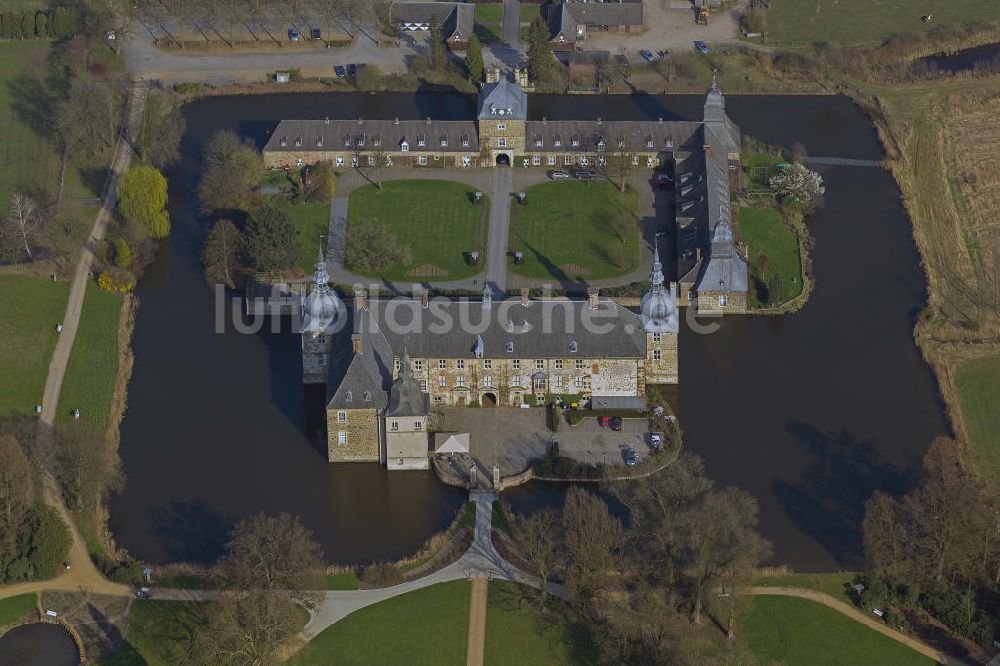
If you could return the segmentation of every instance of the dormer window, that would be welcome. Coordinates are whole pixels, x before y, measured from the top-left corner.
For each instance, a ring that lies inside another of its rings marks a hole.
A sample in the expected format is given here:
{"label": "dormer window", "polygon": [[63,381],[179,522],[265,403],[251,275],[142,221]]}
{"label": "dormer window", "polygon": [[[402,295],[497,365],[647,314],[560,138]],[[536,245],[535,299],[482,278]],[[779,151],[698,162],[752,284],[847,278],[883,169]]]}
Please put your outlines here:
{"label": "dormer window", "polygon": [[422,134],[418,134],[417,141],[418,148],[419,147],[424,147],[425,145],[425,136]]}
{"label": "dormer window", "polygon": [[571,139],[571,143],[572,147],[579,147],[580,143],[579,136],[573,136]]}
{"label": "dormer window", "polygon": [[561,138],[558,134],[553,137],[553,143],[555,147],[561,147]]}
{"label": "dormer window", "polygon": [[346,147],[350,147],[351,145],[351,140],[350,135],[344,135],[343,140],[343,146]]}
{"label": "dormer window", "polygon": [[599,151],[603,151],[605,148],[605,143],[603,139],[604,138],[600,138],[597,143],[597,147]]}
{"label": "dormer window", "polygon": [[324,143],[324,141],[323,137],[317,137],[315,141],[316,148],[317,147],[323,147]]}
{"label": "dormer window", "polygon": [[373,144],[376,148],[381,146],[381,136],[380,134],[377,134],[373,135]]}
{"label": "dormer window", "polygon": [[297,147],[301,147],[302,145],[302,137],[298,136],[295,141],[295,146]]}
{"label": "dormer window", "polygon": [[624,149],[626,145],[625,139],[623,138],[619,138],[618,141],[618,148],[620,149]]}
{"label": "dormer window", "polygon": [[440,146],[445,148],[448,147],[448,139],[446,135],[441,137],[440,138]]}
{"label": "dormer window", "polygon": [[288,143],[287,137],[283,136],[279,138],[279,145],[282,147],[287,147]]}
{"label": "dormer window", "polygon": [[646,138],[646,147],[650,149],[654,148],[654,142],[652,137],[651,136]]}
{"label": "dormer window", "polygon": [[496,126],[497,131],[506,131],[507,128],[506,124],[502,123],[498,123]]}
{"label": "dormer window", "polygon": [[364,147],[366,143],[366,136],[363,134],[358,137],[357,142],[358,147]]}
{"label": "dormer window", "polygon": [[363,398],[365,402],[370,402],[371,400],[371,392],[369,391],[365,391],[363,395]]}
{"label": "dormer window", "polygon": [[400,144],[401,152],[409,152],[410,147],[408,142],[404,138]]}
{"label": "dormer window", "polygon": [[506,325],[506,327],[507,331],[512,332],[514,329],[514,325],[513,321],[509,319]]}
{"label": "dormer window", "polygon": [[578,349],[578,344],[576,340],[570,342],[570,352],[573,353],[577,353]]}
{"label": "dormer window", "polygon": [[468,135],[462,135],[461,141],[462,145],[462,147],[469,147],[469,139]]}
{"label": "dormer window", "polygon": [[352,391],[347,391],[345,394],[345,402],[351,402],[352,400]]}
{"label": "dormer window", "polygon": [[542,147],[543,145],[543,139],[541,135],[537,135],[534,140],[534,145],[537,147]]}
{"label": "dormer window", "polygon": [[506,347],[507,353],[513,353],[514,349],[514,344],[512,341],[508,341]]}

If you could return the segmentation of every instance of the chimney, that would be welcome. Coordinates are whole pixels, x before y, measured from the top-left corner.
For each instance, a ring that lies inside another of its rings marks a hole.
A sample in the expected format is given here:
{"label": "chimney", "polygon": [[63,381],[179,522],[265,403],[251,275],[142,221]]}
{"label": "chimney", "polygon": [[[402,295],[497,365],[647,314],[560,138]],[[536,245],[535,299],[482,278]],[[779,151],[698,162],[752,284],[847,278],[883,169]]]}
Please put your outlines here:
{"label": "chimney", "polygon": [[592,311],[598,309],[599,293],[598,289],[588,289],[588,295],[589,307]]}
{"label": "chimney", "polygon": [[543,125],[547,123],[547,118],[545,117],[543,117],[543,121],[542,119]]}
{"label": "chimney", "polygon": [[676,301],[679,295],[678,283],[672,280],[669,284],[669,293],[673,296]]}
{"label": "chimney", "polygon": [[325,116],[324,120],[324,124],[330,124],[330,120],[329,116]]}
{"label": "chimney", "polygon": [[362,335],[355,333],[351,337],[353,353],[358,354],[362,353],[363,349],[362,342]]}
{"label": "chimney", "polygon": [[529,288],[523,286],[520,291],[521,301],[521,306],[528,306],[529,302]]}
{"label": "chimney", "polygon": [[357,122],[358,125],[363,125],[363,119],[362,117],[358,117]]}
{"label": "chimney", "polygon": [[426,124],[429,125],[431,124],[431,119],[432,118],[428,117],[426,119]]}
{"label": "chimney", "polygon": [[421,307],[425,309],[429,307],[429,289],[424,288],[421,293]]}
{"label": "chimney", "polygon": [[701,247],[697,247],[695,252],[696,260],[696,261],[700,261],[701,257]]}
{"label": "chimney", "polygon": [[601,125],[602,124],[602,120],[601,117],[598,117],[596,123],[597,121],[597,125]]}
{"label": "chimney", "polygon": [[397,125],[397,127],[400,123],[399,119],[400,118],[396,117],[394,119],[394,125]]}
{"label": "chimney", "polygon": [[663,123],[663,119],[662,117],[658,117],[658,124],[662,125]]}
{"label": "chimney", "polygon": [[363,290],[356,290],[355,293],[355,305],[357,311],[368,310],[368,301],[367,292]]}

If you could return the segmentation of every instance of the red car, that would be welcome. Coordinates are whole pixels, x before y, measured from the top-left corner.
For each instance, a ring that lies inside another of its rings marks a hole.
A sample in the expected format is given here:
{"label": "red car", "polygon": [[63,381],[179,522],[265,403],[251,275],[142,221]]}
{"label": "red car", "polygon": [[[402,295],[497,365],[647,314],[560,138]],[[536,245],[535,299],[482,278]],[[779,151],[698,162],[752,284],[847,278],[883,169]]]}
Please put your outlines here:
{"label": "red car", "polygon": [[608,416],[599,416],[598,419],[598,423],[600,427],[606,428],[610,427],[610,420]]}
{"label": "red car", "polygon": [[674,189],[675,184],[673,179],[670,175],[663,173],[655,175],[653,186],[654,184],[654,189]]}

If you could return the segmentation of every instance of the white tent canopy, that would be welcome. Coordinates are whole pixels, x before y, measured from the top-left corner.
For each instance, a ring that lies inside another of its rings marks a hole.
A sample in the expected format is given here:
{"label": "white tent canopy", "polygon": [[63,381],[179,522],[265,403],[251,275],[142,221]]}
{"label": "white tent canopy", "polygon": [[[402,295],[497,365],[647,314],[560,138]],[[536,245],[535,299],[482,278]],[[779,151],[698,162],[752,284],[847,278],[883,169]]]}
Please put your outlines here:
{"label": "white tent canopy", "polygon": [[448,454],[469,453],[469,433],[456,433],[448,435],[439,434],[436,439],[438,443],[435,449],[435,454]]}

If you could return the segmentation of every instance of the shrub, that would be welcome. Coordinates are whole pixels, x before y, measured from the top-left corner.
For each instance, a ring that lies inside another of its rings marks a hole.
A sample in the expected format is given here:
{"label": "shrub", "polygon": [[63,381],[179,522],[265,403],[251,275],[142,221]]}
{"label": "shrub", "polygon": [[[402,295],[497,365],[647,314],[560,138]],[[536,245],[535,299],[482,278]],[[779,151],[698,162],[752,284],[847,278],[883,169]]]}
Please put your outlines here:
{"label": "shrub", "polygon": [[31,520],[30,541],[27,558],[33,573],[33,577],[42,579],[54,577],[65,560],[71,541],[69,531],[56,510],[44,504],[39,504],[34,510]]}
{"label": "shrub", "polygon": [[362,581],[368,584],[381,587],[385,587],[397,584],[403,581],[403,577],[401,573],[394,565],[381,563],[370,565],[364,569],[360,577]]}
{"label": "shrub", "polygon": [[101,272],[98,278],[98,285],[104,290],[112,293],[123,294],[131,292],[134,288],[137,281],[132,273],[124,269],[117,267],[110,267]]}
{"label": "shrub", "polygon": [[371,219],[362,219],[348,226],[346,237],[345,262],[348,269],[369,273],[377,272],[394,265],[404,265],[410,262],[410,251],[399,243],[396,237],[384,223]]}
{"label": "shrub", "polygon": [[132,254],[127,242],[124,238],[119,238],[115,240],[114,249],[114,262],[117,267],[122,268],[128,268],[132,261]]}

